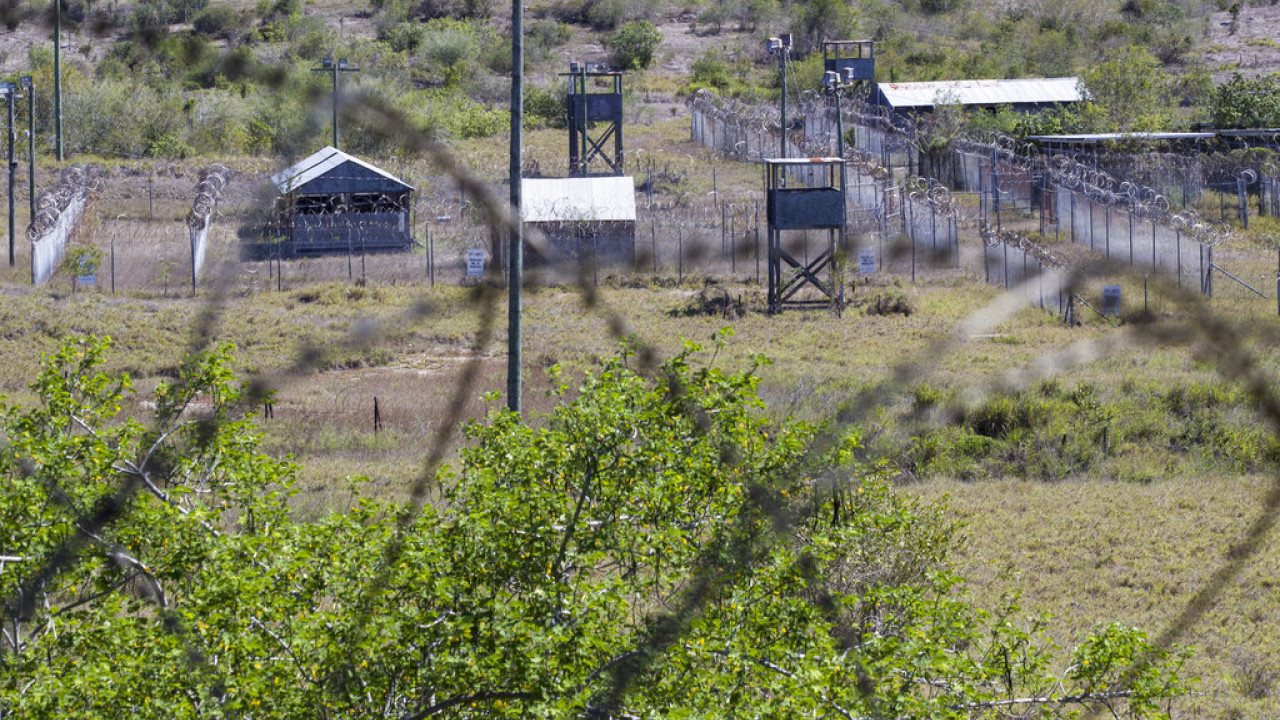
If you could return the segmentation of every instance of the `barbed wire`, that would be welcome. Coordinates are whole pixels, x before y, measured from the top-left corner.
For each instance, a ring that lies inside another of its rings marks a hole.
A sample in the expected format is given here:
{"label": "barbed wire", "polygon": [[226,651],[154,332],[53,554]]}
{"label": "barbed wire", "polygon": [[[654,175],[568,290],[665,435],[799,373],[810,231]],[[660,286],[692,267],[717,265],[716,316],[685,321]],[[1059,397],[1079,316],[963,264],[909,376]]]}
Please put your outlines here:
{"label": "barbed wire", "polygon": [[54,186],[40,194],[37,199],[37,213],[28,229],[28,238],[34,242],[56,227],[63,212],[78,198],[84,199],[89,194],[98,192],[103,188],[105,168],[95,164],[86,165],[74,164],[62,170]]}

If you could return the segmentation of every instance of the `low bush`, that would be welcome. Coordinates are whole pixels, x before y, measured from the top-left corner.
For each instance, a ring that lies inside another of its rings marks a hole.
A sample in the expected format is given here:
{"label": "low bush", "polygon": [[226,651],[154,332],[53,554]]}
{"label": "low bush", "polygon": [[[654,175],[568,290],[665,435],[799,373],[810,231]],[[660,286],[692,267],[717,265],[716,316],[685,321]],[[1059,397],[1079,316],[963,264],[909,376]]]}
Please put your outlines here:
{"label": "low bush", "polygon": [[193,20],[193,29],[197,34],[212,37],[225,39],[229,38],[239,30],[242,24],[242,18],[232,7],[222,5],[207,8],[195,16]]}

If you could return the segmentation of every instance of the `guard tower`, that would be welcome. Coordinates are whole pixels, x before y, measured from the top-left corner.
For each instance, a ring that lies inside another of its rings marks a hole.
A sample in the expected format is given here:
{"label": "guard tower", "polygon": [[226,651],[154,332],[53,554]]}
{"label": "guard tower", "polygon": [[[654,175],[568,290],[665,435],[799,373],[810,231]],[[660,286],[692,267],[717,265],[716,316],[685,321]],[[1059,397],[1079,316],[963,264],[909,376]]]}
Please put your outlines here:
{"label": "guard tower", "polygon": [[[836,253],[842,251],[846,219],[845,185],[842,159],[833,157],[818,158],[764,159],[768,229],[768,301],[771,314],[792,307],[830,306],[838,310],[844,306],[843,284]],[[798,261],[784,245],[784,233],[827,230],[827,241],[814,256]]]}
{"label": "guard tower", "polygon": [[[566,103],[569,137],[570,175],[580,177],[591,175],[592,162],[598,158],[604,162],[605,170],[594,174],[619,176],[623,174],[622,95],[622,72],[598,69],[594,64],[571,63],[569,74],[569,87]],[[612,154],[607,147],[611,139]],[[603,84],[607,89],[598,88]]]}
{"label": "guard tower", "polygon": [[870,40],[851,40],[847,41],[823,41],[824,72],[836,72],[846,86],[854,88],[856,94],[865,95],[874,81],[875,62],[874,57],[874,42]]}

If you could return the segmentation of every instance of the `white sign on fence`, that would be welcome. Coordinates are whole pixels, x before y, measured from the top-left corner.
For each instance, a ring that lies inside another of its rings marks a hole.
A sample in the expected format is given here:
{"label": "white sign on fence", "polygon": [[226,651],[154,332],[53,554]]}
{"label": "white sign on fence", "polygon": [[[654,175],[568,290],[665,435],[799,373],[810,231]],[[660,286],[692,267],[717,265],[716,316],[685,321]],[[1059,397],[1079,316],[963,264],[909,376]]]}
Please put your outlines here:
{"label": "white sign on fence", "polygon": [[874,274],[877,270],[877,261],[875,247],[864,247],[859,250],[859,269],[860,274]]}
{"label": "white sign on fence", "polygon": [[481,277],[484,273],[484,266],[485,254],[483,249],[469,249],[467,252],[467,277]]}
{"label": "white sign on fence", "polygon": [[1110,316],[1119,315],[1122,302],[1122,290],[1121,286],[1115,285],[1108,285],[1103,287],[1102,296],[1102,314],[1105,316]]}

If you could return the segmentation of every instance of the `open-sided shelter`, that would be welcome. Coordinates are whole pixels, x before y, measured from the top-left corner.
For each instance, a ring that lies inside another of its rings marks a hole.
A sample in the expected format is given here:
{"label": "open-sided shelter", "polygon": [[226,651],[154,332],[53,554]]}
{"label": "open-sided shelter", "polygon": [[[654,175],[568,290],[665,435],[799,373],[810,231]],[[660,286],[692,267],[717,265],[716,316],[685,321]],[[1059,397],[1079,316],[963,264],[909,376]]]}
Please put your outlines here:
{"label": "open-sided shelter", "polygon": [[282,254],[288,256],[400,251],[407,250],[412,244],[409,210],[414,188],[388,172],[328,145],[323,149],[272,176],[271,181],[280,194],[278,204]]}

